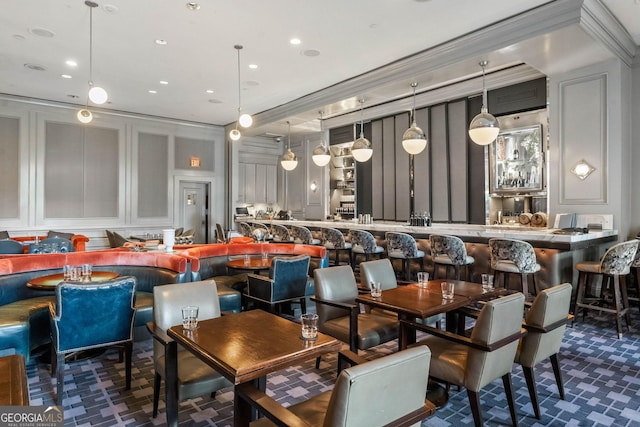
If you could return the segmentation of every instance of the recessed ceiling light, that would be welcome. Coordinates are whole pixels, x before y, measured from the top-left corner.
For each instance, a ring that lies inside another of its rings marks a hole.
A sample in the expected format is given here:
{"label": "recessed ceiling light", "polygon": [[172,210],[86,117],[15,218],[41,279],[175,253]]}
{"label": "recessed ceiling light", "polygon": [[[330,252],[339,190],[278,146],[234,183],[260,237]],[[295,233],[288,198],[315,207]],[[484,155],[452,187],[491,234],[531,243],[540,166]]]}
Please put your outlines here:
{"label": "recessed ceiling light", "polygon": [[61,77],[66,79],[70,79],[73,77],[70,75],[66,74],[62,74]]}
{"label": "recessed ceiling light", "polygon": [[158,92],[155,90],[148,90],[148,93],[152,94],[156,94]]}
{"label": "recessed ceiling light", "polygon": [[56,34],[50,30],[42,28],[32,28],[28,31],[32,34],[41,37],[52,38]]}
{"label": "recessed ceiling light", "polygon": [[251,69],[257,69],[258,67],[258,65],[256,64],[249,64],[248,68],[249,67]]}
{"label": "recessed ceiling light", "polygon": [[298,45],[301,44],[301,40],[297,38],[294,38],[290,39],[290,44],[294,45]]}
{"label": "recessed ceiling light", "polygon": [[167,81],[162,80],[158,82],[163,85],[167,85],[169,84],[168,81]]}
{"label": "recessed ceiling light", "polygon": [[45,67],[44,67],[40,65],[28,63],[26,63],[25,62],[24,67],[35,71],[44,71],[46,70]]}
{"label": "recessed ceiling light", "polygon": [[221,104],[222,102],[221,100],[215,99],[209,99],[208,102],[214,104]]}
{"label": "recessed ceiling light", "polygon": [[77,67],[78,64],[77,63],[75,60],[70,60],[72,59],[65,61],[65,64],[70,67]]}
{"label": "recessed ceiling light", "polygon": [[158,45],[163,45],[161,46],[167,45],[167,41],[163,39],[156,39],[155,42]]}
{"label": "recessed ceiling light", "polygon": [[214,94],[214,90],[208,89],[207,88],[206,93],[212,94],[213,92]]}
{"label": "recessed ceiling light", "polygon": [[315,57],[320,55],[320,51],[313,49],[307,49],[309,50],[305,50],[301,53],[305,56],[310,57]]}
{"label": "recessed ceiling light", "polygon": [[196,2],[188,2],[187,1],[186,6],[189,10],[199,10],[201,5]]}

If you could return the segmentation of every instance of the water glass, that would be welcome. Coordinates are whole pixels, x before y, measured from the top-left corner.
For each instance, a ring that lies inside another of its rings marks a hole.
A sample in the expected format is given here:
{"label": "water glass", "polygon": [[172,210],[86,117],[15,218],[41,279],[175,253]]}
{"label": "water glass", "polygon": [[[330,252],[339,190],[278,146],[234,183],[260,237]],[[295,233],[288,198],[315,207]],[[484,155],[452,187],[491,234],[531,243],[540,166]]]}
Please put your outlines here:
{"label": "water glass", "polygon": [[263,262],[264,260],[265,262],[268,258],[268,252],[264,251],[261,254]]}
{"label": "water glass", "polygon": [[381,283],[379,282],[372,282],[374,281],[370,282],[370,288],[371,296],[374,298],[380,298],[382,295]]}
{"label": "water glass", "polygon": [[182,307],[182,311],[183,327],[184,330],[192,331],[198,328],[198,316],[199,306],[186,306]]}
{"label": "water glass", "polygon": [[82,264],[81,268],[81,272],[82,278],[85,281],[91,281],[92,273],[92,264]]}
{"label": "water glass", "polygon": [[250,263],[250,255],[246,254],[245,256],[244,254],[244,265],[249,265]]}
{"label": "water glass", "polygon": [[442,298],[446,300],[452,300],[454,297],[454,288],[455,284],[452,282],[442,282],[441,284]]}
{"label": "water glass", "polygon": [[429,272],[418,272],[417,274],[418,286],[422,288],[424,288],[428,287]]}
{"label": "water glass", "polygon": [[488,290],[493,289],[494,277],[493,275],[489,274],[482,274],[482,289],[484,290]]}
{"label": "water glass", "polygon": [[318,314],[307,313],[301,315],[301,325],[302,329],[301,334],[302,339],[307,340],[316,340],[317,338],[318,330],[317,326],[318,322]]}
{"label": "water glass", "polygon": [[74,266],[68,264],[63,266],[63,279],[64,281],[68,281],[71,280],[71,270],[73,267]]}
{"label": "water glass", "polygon": [[80,281],[82,276],[82,268],[79,266],[70,266],[69,271],[69,276],[68,280],[71,281]]}

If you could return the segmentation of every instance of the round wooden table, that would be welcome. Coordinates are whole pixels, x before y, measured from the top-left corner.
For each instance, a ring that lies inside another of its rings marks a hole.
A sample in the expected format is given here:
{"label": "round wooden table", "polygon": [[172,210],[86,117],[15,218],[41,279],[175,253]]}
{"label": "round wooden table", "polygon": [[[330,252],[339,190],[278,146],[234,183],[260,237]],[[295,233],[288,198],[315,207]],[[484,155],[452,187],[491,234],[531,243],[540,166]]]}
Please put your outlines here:
{"label": "round wooden table", "polygon": [[[26,285],[27,287],[40,290],[54,290],[59,283],[63,282],[64,277],[63,273],[57,273],[31,279]],[[119,276],[119,273],[108,271],[92,271],[91,281],[78,281],[72,283],[96,283],[111,280]]]}
{"label": "round wooden table", "polygon": [[241,270],[247,270],[252,271],[258,274],[260,271],[267,270],[271,267],[272,262],[272,258],[268,258],[264,259],[261,257],[250,257],[247,263],[244,258],[234,259],[227,262],[227,267],[232,269]]}

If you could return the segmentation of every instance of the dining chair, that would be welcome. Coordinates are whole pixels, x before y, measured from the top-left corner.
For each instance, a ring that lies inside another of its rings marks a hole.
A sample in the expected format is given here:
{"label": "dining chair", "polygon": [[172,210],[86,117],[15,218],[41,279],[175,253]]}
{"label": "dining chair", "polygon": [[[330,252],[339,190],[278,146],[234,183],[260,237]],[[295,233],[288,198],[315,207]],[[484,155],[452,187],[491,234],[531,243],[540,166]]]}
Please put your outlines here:
{"label": "dining chair", "polygon": [[[433,273],[433,279],[438,278],[440,267],[444,267],[445,271],[445,278],[452,278],[456,280],[460,280],[460,271],[461,267],[465,267],[467,281],[472,281],[473,274],[472,270],[475,259],[467,254],[465,244],[459,237],[447,235],[432,234],[429,236],[431,251],[431,255],[434,266]],[[449,277],[449,270],[451,266],[454,270],[454,277]]]}
{"label": "dining chair", "polygon": [[0,254],[24,254],[24,249],[23,245],[19,242],[14,240],[0,240]]}
{"label": "dining chair", "polygon": [[295,225],[290,225],[290,233],[295,243],[311,245],[318,245],[322,242],[318,239],[315,239],[310,231],[307,227]]}
{"label": "dining chair", "polygon": [[330,335],[348,344],[351,351],[357,353],[358,349],[364,350],[398,338],[398,321],[390,316],[367,313],[360,313],[359,304],[355,303],[355,299],[358,295],[358,289],[352,268],[348,265],[343,265],[314,270],[315,298],[311,299],[316,302],[316,310],[319,317],[318,328],[320,332]]}
{"label": "dining chair", "polygon": [[63,400],[65,356],[72,353],[98,348],[116,346],[124,348],[125,364],[125,389],[129,390],[131,386],[131,376],[136,278],[131,276],[125,276],[108,281],[96,283],[62,283],[56,286],[55,305],[50,303],[51,333],[52,342],[51,371],[57,381],[57,405],[62,405]]}
{"label": "dining chair", "polygon": [[372,233],[364,230],[350,230],[349,233],[350,242],[352,246],[352,267],[355,267],[358,255],[363,255],[366,261],[371,260],[373,255],[381,258],[384,254],[384,248],[377,245],[376,240]]}
{"label": "dining chair", "polygon": [[479,391],[498,378],[502,379],[513,425],[518,426],[511,376],[511,372],[520,339],[525,334],[521,327],[525,299],[523,293],[518,293],[488,301],[481,310],[470,337],[456,334],[413,322],[408,322],[413,328],[430,334],[416,344],[428,346],[432,353],[430,371],[432,378],[438,381],[466,387],[475,426],[483,426],[483,421]]}
{"label": "dining chair", "polygon": [[523,327],[528,332],[521,339],[515,359],[515,363],[521,364],[523,370],[534,412],[537,419],[541,418],[539,403],[534,372],[534,367],[542,361],[548,358],[550,359],[561,400],[565,399],[563,381],[558,356],[562,342],[568,318],[572,291],[572,286],[569,282],[543,290],[538,293],[526,315]]}
{"label": "dining chair", "polygon": [[387,254],[388,258],[402,260],[402,269],[401,273],[404,277],[405,280],[411,280],[411,260],[417,260],[420,264],[420,270],[424,270],[424,259],[425,253],[418,249],[415,238],[409,234],[396,232],[385,232],[385,239],[387,243]]}
{"label": "dining chair", "polygon": [[[636,239],[619,243],[612,246],[608,249],[599,261],[586,261],[575,263],[575,269],[579,272],[578,281],[578,289],[576,293],[576,301],[573,308],[573,312],[577,321],[580,308],[585,316],[588,310],[594,310],[614,314],[616,318],[616,326],[619,340],[623,337],[621,317],[625,317],[627,327],[631,330],[631,319],[627,294],[626,277],[630,273],[630,269],[636,255],[640,241]],[[587,296],[587,286],[594,276],[603,276],[602,286],[596,297]]]}
{"label": "dining chair", "polygon": [[419,425],[421,421],[436,412],[434,405],[425,398],[429,371],[430,351],[426,346],[419,346],[347,368],[340,373],[332,390],[324,392],[309,399],[288,407],[283,406],[264,392],[259,390],[250,383],[241,385],[236,389],[239,394],[266,416],[251,423],[251,427],[284,426],[325,426],[340,427],[363,426],[406,426]]}
{"label": "dining chair", "polygon": [[531,275],[533,287],[533,295],[537,293],[535,277],[536,272],[540,271],[541,267],[537,262],[534,247],[528,242],[514,239],[498,238],[491,238],[489,242],[490,257],[491,269],[493,270],[495,278],[494,284],[497,288],[499,284],[499,276],[503,276],[503,287],[508,289],[509,277],[512,273],[520,275],[521,290],[525,297],[529,299],[529,292],[528,279]]}
{"label": "dining chair", "polygon": [[[349,259],[349,265],[352,265],[352,244],[346,241],[344,234],[340,230],[333,228],[322,228],[322,236],[323,244],[329,253],[334,252],[335,254],[333,265],[340,265],[340,252],[346,252]],[[329,254],[329,260],[331,258]]]}
{"label": "dining chair", "polygon": [[[180,346],[166,334],[166,330],[172,326],[182,324],[182,318],[181,307],[192,305],[199,306],[198,320],[204,320],[219,317],[221,314],[216,284],[214,280],[203,281],[155,286],[153,291],[154,297],[154,305],[153,309],[154,325],[147,325],[154,339],[153,357],[155,371],[153,401],[153,419],[157,416],[161,383],[163,378],[177,378],[177,400],[180,401],[212,393],[232,385],[229,381],[198,358],[194,354]],[[165,389],[165,403],[169,398],[169,391]]]}
{"label": "dining chair", "polygon": [[278,306],[279,311],[284,303],[299,302],[301,306],[301,313],[306,313],[306,291],[309,278],[308,274],[310,261],[310,255],[302,255],[293,257],[274,257],[270,266],[268,277],[255,274],[248,274],[248,283],[244,296],[247,299],[260,303],[268,305],[271,310]]}

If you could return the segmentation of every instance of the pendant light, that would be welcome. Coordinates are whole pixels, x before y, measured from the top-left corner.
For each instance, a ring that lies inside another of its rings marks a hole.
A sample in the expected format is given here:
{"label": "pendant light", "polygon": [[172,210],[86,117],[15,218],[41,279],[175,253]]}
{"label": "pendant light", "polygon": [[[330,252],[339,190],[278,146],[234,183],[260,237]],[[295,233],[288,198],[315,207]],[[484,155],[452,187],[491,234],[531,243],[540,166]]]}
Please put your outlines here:
{"label": "pendant light", "polygon": [[351,148],[351,152],[355,160],[359,162],[365,162],[369,160],[372,156],[373,152],[370,142],[364,137],[363,124],[363,112],[364,98],[359,100],[361,107],[361,113],[360,134],[359,138],[355,141]]}
{"label": "pendant light", "polygon": [[320,126],[321,142],[318,146],[314,148],[312,156],[313,161],[317,166],[322,167],[326,166],[329,162],[331,158],[329,151],[324,142],[323,126],[323,122],[322,111],[320,111]]}
{"label": "pendant light", "polygon": [[485,68],[488,64],[488,61],[484,60],[478,64],[482,67],[483,79],[483,102],[480,114],[476,115],[471,122],[469,128],[468,133],[473,142],[479,145],[489,145],[495,140],[500,130],[499,123],[497,119],[488,112],[487,103],[487,92],[485,84]]}
{"label": "pendant light", "polygon": [[298,162],[296,155],[291,151],[290,146],[291,121],[286,121],[289,127],[288,134],[288,141],[287,152],[282,156],[281,161],[281,165],[286,171],[290,171],[294,170],[297,166]]}
{"label": "pendant light", "polygon": [[91,111],[87,108],[83,108],[77,112],[77,118],[81,123],[86,124],[91,122],[93,118]]}
{"label": "pendant light", "polygon": [[230,131],[229,136],[231,140],[236,141],[240,139],[241,135],[240,131],[238,129],[238,124],[244,128],[250,127],[252,125],[253,121],[252,117],[248,114],[242,113],[241,100],[241,74],[240,55],[240,51],[244,47],[241,45],[234,45],[234,49],[236,49],[237,53],[237,61],[238,83],[238,120],[237,118],[235,129]]}
{"label": "pendant light", "polygon": [[93,62],[93,18],[93,9],[99,5],[92,1],[87,0],[85,3],[90,9],[90,74],[90,78],[88,83],[90,88],[88,94],[89,98],[93,103],[98,105],[103,104],[108,100],[108,95],[105,89],[101,87],[94,84],[92,76]]}
{"label": "pendant light", "polygon": [[416,123],[416,111],[415,113],[416,105],[416,88],[419,84],[415,82],[410,85],[413,89],[413,98],[412,121],[411,127],[403,133],[402,141],[402,145],[405,151],[412,155],[418,154],[426,148],[427,144],[427,140],[425,135],[421,128],[418,127]]}

